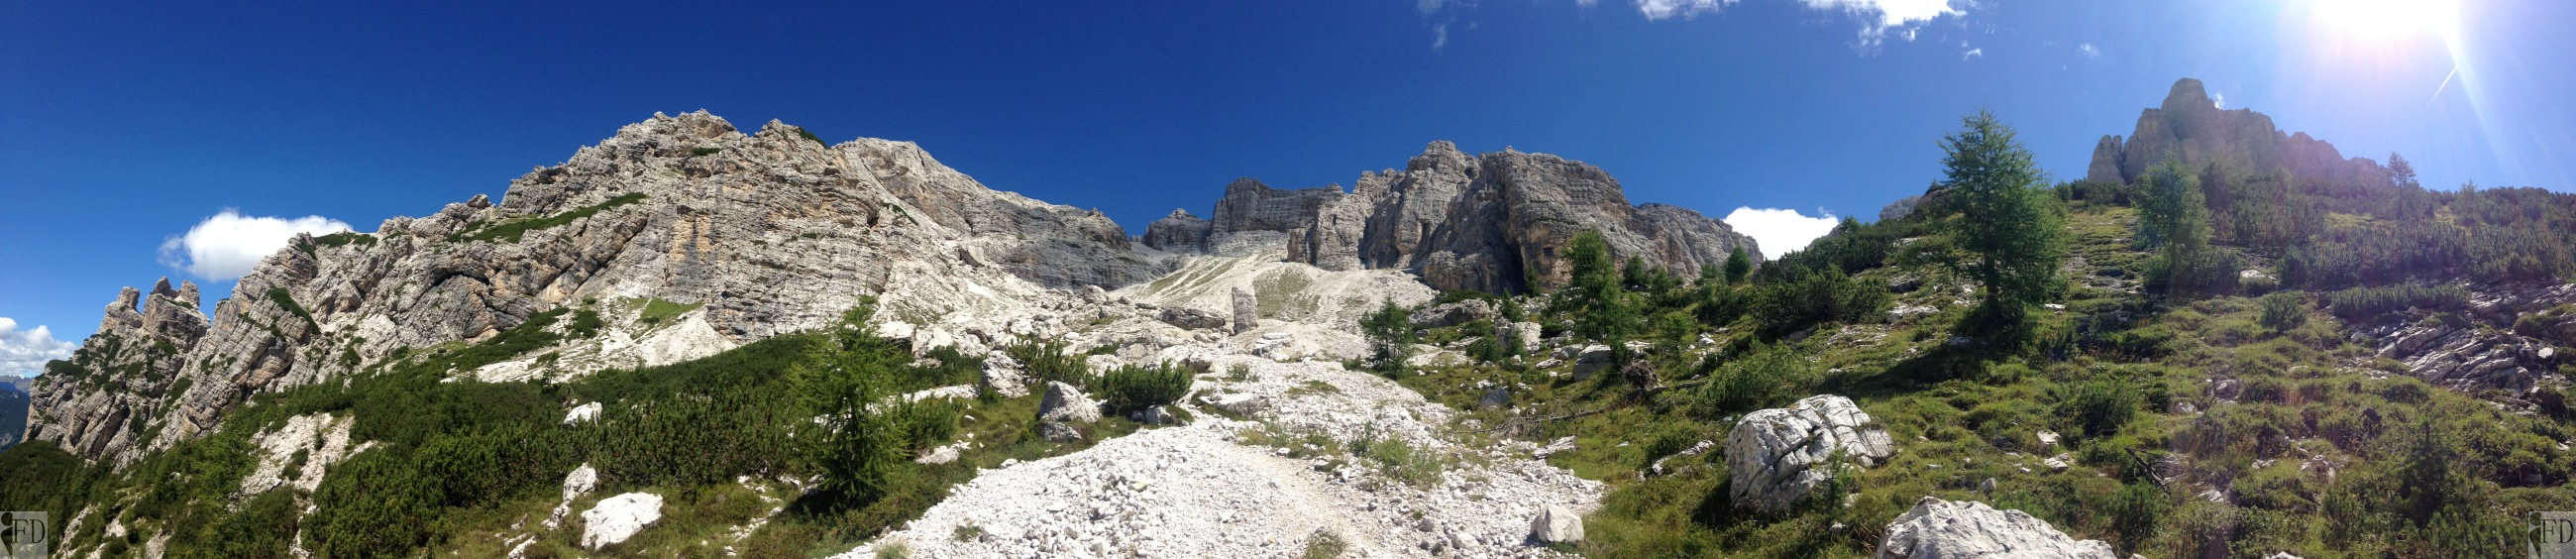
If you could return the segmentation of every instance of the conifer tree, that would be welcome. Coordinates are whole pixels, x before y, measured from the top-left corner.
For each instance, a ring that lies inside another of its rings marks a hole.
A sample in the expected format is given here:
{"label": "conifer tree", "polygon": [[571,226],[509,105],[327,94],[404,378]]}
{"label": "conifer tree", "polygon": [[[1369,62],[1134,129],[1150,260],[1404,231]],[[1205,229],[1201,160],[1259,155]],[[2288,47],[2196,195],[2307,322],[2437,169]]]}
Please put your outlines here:
{"label": "conifer tree", "polygon": [[1942,183],[1945,213],[1954,214],[1955,245],[1972,257],[1952,260],[1953,269],[1980,282],[1982,289],[1980,303],[1964,326],[1976,333],[2000,334],[2017,342],[2027,306],[2045,301],[2057,289],[2059,261],[2066,249],[2062,214],[2043,186],[2044,180],[2029,151],[2016,140],[2013,128],[1996,120],[1992,112],[1983,110],[1963,119],[1963,129],[1942,139],[1946,180]]}

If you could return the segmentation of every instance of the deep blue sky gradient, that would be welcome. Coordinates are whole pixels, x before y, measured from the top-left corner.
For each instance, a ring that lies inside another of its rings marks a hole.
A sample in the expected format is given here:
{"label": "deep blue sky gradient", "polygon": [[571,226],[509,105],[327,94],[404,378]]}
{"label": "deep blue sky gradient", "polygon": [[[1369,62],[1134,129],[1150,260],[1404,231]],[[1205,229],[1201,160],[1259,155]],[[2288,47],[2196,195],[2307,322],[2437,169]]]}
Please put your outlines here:
{"label": "deep blue sky gradient", "polygon": [[[1862,21],[1788,0],[1746,0],[1714,13],[1649,22],[1630,2],[1500,1],[1422,11],[1420,2],[858,2],[739,9],[725,3],[156,3],[0,1],[0,267],[0,315],[71,341],[88,335],[118,287],[188,276],[156,261],[159,244],[224,207],[259,216],[330,216],[367,231],[389,216],[422,215],[480,192],[498,197],[511,179],[658,112],[711,111],[750,131],[772,118],[804,126],[833,141],[863,136],[910,140],[989,186],[1104,212],[1134,231],[1177,206],[1204,215],[1227,180],[1250,175],[1282,188],[1350,183],[1361,171],[1401,166],[1432,139],[1452,139],[1471,152],[1518,148],[1593,162],[1622,180],[1632,201],[1673,203],[1719,217],[1740,205],[1873,217],[1880,206],[1938,179],[1937,138],[1981,106],[1997,111],[2060,179],[2080,178],[2098,137],[2126,133],[2177,77],[2200,77],[2232,107],[2252,107],[2361,157],[2404,152],[2430,185],[2573,187],[2576,115],[2558,95],[2576,89],[2567,1],[2472,0],[2455,49],[2429,37],[2347,45],[2302,19],[2319,0],[1984,0],[1867,49],[1854,46]],[[2457,59],[2468,78],[2441,85]]]}

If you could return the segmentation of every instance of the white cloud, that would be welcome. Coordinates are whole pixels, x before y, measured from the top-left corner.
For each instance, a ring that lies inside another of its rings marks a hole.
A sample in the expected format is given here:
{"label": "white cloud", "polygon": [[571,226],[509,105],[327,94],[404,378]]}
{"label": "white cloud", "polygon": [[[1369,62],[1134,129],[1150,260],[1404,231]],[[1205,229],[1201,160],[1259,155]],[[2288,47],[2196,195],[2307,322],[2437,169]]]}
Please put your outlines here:
{"label": "white cloud", "polygon": [[[1846,13],[1862,23],[1857,46],[1866,49],[1877,46],[1892,32],[1908,42],[1917,37],[1917,27],[1944,16],[1963,16],[1965,11],[1952,7],[1954,0],[1797,0],[1801,5],[1811,10]],[[1662,20],[1678,16],[1687,19],[1702,13],[1715,13],[1742,0],[1635,0],[1639,10],[1648,20]]]}
{"label": "white cloud", "polygon": [[196,225],[183,235],[170,237],[160,246],[160,262],[209,280],[230,280],[246,275],[263,258],[285,247],[296,233],[326,234],[353,230],[347,223],[318,216],[307,216],[299,218],[251,217],[240,215],[235,209],[227,208]]}
{"label": "white cloud", "polygon": [[2224,109],[2225,107],[2224,93],[2212,92],[2211,96],[2215,108]]}
{"label": "white cloud", "polygon": [[1715,13],[1726,6],[1736,4],[1741,0],[1636,0],[1636,4],[1643,15],[1650,20],[1660,20],[1678,16],[1686,18],[1694,17],[1701,12]]}
{"label": "white cloud", "polygon": [[28,330],[19,331],[17,322],[7,317],[0,317],[0,374],[31,375],[41,373],[46,361],[69,358],[77,344],[55,340],[47,327],[40,325]]}
{"label": "white cloud", "polygon": [[1865,19],[1874,16],[1877,20],[1876,25],[1882,29],[1912,25],[1929,21],[1945,15],[1961,15],[1965,13],[1951,7],[1951,0],[1799,0],[1808,8],[1823,11],[1840,10]]}
{"label": "white cloud", "polygon": [[1962,59],[1965,60],[1973,58],[1983,57],[1983,53],[1982,48],[1973,48],[1962,53]]}
{"label": "white cloud", "polygon": [[1434,40],[1432,45],[1435,50],[1439,50],[1445,47],[1448,37],[1448,23],[1442,23],[1434,26]]}
{"label": "white cloud", "polygon": [[2089,59],[2098,59],[2101,55],[2100,50],[2089,43],[2079,44],[2078,50],[2084,56]]}
{"label": "white cloud", "polygon": [[1721,220],[1736,231],[1754,238],[1764,253],[1764,259],[1775,259],[1790,252],[1804,249],[1810,242],[1831,232],[1840,221],[1829,212],[1819,210],[1820,217],[1808,217],[1793,209],[1757,209],[1740,206]]}

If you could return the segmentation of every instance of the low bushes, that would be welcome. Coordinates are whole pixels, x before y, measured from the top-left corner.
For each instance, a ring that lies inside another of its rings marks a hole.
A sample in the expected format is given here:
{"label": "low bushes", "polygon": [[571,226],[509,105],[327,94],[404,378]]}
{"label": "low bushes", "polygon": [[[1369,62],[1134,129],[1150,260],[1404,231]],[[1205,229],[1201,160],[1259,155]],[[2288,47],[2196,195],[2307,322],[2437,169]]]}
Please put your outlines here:
{"label": "low bushes", "polygon": [[2348,320],[2360,320],[2391,312],[2403,311],[2409,308],[2417,308],[2439,312],[2454,311],[2466,305],[2468,298],[2467,290],[2456,286],[2410,283],[2391,286],[2354,288],[2335,292],[2328,297],[2330,311],[2338,317]]}
{"label": "low bushes", "polygon": [[1168,364],[1150,366],[1126,365],[1104,372],[1093,387],[1105,400],[1105,408],[1114,413],[1124,413],[1153,406],[1167,405],[1177,401],[1188,393],[1194,382],[1194,375],[1188,370]]}

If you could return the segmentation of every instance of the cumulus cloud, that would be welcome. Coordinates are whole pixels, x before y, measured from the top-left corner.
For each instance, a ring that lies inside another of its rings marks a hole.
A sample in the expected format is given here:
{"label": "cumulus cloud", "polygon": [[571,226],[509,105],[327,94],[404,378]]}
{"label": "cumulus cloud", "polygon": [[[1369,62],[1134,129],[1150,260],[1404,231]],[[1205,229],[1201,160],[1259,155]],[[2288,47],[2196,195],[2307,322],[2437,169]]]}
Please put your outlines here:
{"label": "cumulus cloud", "polygon": [[[1944,16],[1962,16],[1965,12],[1952,6],[1953,0],[1797,0],[1801,5],[1811,10],[1845,13],[1862,22],[1857,46],[1866,49],[1879,45],[1891,32],[1908,42],[1916,36],[1917,27]],[[1638,10],[1650,20],[1661,20],[1675,17],[1690,18],[1702,13],[1714,13],[1741,0],[1635,0]]]}
{"label": "cumulus cloud", "polygon": [[170,237],[160,246],[160,261],[164,264],[210,280],[230,280],[246,275],[263,258],[284,247],[298,232],[319,235],[353,230],[347,223],[318,216],[290,218],[244,216],[229,207],[204,220],[182,235]]}
{"label": "cumulus cloud", "polygon": [[40,325],[20,332],[17,322],[7,317],[0,317],[0,374],[7,374],[31,376],[42,372],[45,363],[51,360],[66,359],[71,355],[77,344],[55,340],[47,327]]}
{"label": "cumulus cloud", "polygon": [[1432,46],[1434,50],[1439,50],[1445,47],[1448,40],[1448,23],[1442,23],[1434,26],[1434,38]]}
{"label": "cumulus cloud", "polygon": [[1808,217],[1793,209],[1757,209],[1740,206],[1721,220],[1736,231],[1754,238],[1761,247],[1764,259],[1775,259],[1790,252],[1804,249],[1810,242],[1831,232],[1840,221],[1829,212],[1819,210],[1819,217]]}
{"label": "cumulus cloud", "polygon": [[2089,43],[2079,44],[2078,50],[2084,56],[2089,59],[2098,59],[2101,55],[2099,49]]}
{"label": "cumulus cloud", "polygon": [[2215,108],[2225,109],[2225,101],[2223,93],[2212,92],[2211,96]]}

